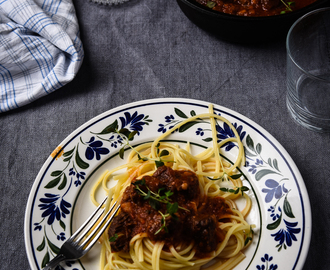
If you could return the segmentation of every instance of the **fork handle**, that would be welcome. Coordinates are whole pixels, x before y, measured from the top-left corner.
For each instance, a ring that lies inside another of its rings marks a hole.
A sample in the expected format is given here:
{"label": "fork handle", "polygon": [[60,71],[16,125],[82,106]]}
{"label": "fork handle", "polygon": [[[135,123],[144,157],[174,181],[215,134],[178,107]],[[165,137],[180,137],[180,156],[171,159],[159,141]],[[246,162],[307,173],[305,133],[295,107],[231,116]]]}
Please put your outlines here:
{"label": "fork handle", "polygon": [[64,255],[62,254],[58,254],[57,256],[53,258],[50,262],[46,264],[45,268],[42,269],[45,270],[50,270],[54,269],[57,265],[60,265],[58,264],[66,259]]}

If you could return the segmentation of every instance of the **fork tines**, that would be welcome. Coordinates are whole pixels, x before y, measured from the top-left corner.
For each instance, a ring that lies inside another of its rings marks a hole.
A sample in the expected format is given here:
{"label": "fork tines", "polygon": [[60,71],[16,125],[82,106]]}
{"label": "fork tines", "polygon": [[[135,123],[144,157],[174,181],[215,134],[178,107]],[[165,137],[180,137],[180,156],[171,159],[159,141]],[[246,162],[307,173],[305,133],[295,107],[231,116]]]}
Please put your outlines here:
{"label": "fork tines", "polygon": [[[107,213],[102,217],[104,213],[105,209],[101,207],[103,207],[108,198],[107,196],[103,201],[91,215],[84,223],[69,239],[86,252],[90,250],[91,248],[97,241],[103,233],[110,223],[120,208],[120,204],[115,201]],[[84,230],[84,233],[81,232]],[[94,220],[94,222],[90,221]]]}

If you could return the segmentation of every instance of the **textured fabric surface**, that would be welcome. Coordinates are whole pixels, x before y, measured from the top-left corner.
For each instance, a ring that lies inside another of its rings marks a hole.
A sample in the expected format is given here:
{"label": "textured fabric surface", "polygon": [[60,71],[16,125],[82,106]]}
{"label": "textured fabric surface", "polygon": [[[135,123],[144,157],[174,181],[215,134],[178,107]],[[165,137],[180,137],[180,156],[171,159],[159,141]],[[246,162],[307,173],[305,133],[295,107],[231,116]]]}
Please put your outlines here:
{"label": "textured fabric surface", "polygon": [[0,112],[6,111],[20,107],[56,90],[72,80],[78,71],[83,59],[83,48],[79,36],[79,28],[73,4],[70,0],[41,1],[25,0],[5,0],[0,2]]}
{"label": "textured fabric surface", "polygon": [[330,193],[330,168],[329,164],[330,152],[330,135],[311,132],[296,124],[290,117],[287,111],[285,102],[286,84],[286,63],[285,40],[280,40],[272,43],[247,46],[225,42],[201,30],[186,18],[175,1],[131,0],[121,5],[111,6],[98,5],[87,0],[74,0],[85,55],[83,63],[77,75],[71,82],[55,91],[23,107],[0,114],[0,177],[1,181],[0,196],[0,258],[1,262],[0,269],[30,269],[24,246],[24,214],[30,190],[41,167],[50,154],[70,133],[90,119],[112,108],[131,102],[151,98],[175,97],[180,98],[193,98],[222,105],[243,114],[270,132],[288,152],[299,169],[305,182],[311,202],[313,223],[311,245],[304,269],[328,270],[330,263]]}
{"label": "textured fabric surface", "polygon": [[111,5],[116,5],[124,3],[130,0],[92,0],[92,2],[100,4]]}

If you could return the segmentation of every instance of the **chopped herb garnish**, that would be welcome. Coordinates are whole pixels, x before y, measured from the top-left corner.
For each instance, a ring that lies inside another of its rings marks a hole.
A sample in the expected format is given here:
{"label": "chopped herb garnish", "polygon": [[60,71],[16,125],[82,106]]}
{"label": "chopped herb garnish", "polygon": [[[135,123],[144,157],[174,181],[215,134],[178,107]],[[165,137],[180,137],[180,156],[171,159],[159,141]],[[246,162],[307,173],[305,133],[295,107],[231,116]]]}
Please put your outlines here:
{"label": "chopped herb garnish", "polygon": [[243,174],[241,173],[239,174],[237,174],[229,176],[231,178],[235,180],[240,178]]}
{"label": "chopped herb garnish", "polygon": [[281,1],[286,8],[285,10],[281,11],[280,15],[281,14],[284,14],[288,12],[292,12],[293,11],[291,7],[295,5],[295,1],[286,2],[283,0],[281,0]]}
{"label": "chopped herb garnish", "polygon": [[167,233],[168,233],[168,229],[166,225],[166,217],[170,215],[169,214],[165,214],[165,215],[161,212],[159,210],[160,215],[161,213],[162,218],[161,223],[162,221],[162,225],[156,233],[155,231],[155,235],[162,231],[163,230]]}
{"label": "chopped herb garnish", "polygon": [[114,242],[118,239],[118,235],[116,233],[115,235],[110,237],[109,240],[110,242]]}
{"label": "chopped herb garnish", "polygon": [[221,191],[226,192],[232,193],[234,194],[238,194],[240,191],[243,197],[244,194],[242,193],[249,190],[249,188],[245,186],[241,186],[243,187],[236,187],[236,189],[224,188],[220,188]]}
{"label": "chopped herb garnish", "polygon": [[253,228],[252,230],[252,226],[250,226],[250,230],[249,231],[246,235],[247,236],[245,240],[244,245],[245,247],[251,240],[252,242],[252,237],[254,233]]}
{"label": "chopped herb garnish", "polygon": [[[142,155],[142,154],[135,150],[135,149],[130,143],[134,138],[134,136],[139,132],[135,131],[131,132],[127,129],[125,128],[118,130],[118,125],[112,127],[108,131],[110,132],[117,133],[121,138],[123,142],[121,143],[122,145],[121,149],[119,151],[119,155],[121,159],[123,159],[125,150],[128,146],[130,148],[137,153],[138,157],[138,159],[142,161],[146,161],[151,160],[150,158]],[[163,166],[165,161],[163,160],[162,161],[161,157],[169,155],[169,151],[165,149],[164,148],[161,152],[160,149],[160,143],[158,143],[156,147],[157,151],[158,159],[155,159],[155,163],[157,168]],[[173,161],[166,161],[167,162],[175,162]]]}
{"label": "chopped herb garnish", "polygon": [[164,166],[164,162],[162,161],[157,161],[156,159],[155,163],[157,168],[162,167],[160,166]]}
{"label": "chopped herb garnish", "polygon": [[212,8],[216,6],[216,3],[212,1],[208,1],[206,5],[208,6],[206,7]]}
{"label": "chopped herb garnish", "polygon": [[242,173],[233,175],[228,175],[228,174],[224,172],[222,176],[218,178],[212,178],[208,177],[208,179],[213,181],[220,180],[224,181],[226,178],[226,176],[234,180],[238,179],[243,175]]}
{"label": "chopped herb garnish", "polygon": [[[138,180],[133,183],[132,183],[135,187],[136,192],[149,202],[150,206],[161,214],[162,218],[162,224],[161,228],[154,234],[158,234],[163,228],[166,232],[168,231],[166,225],[166,217],[170,216],[177,221],[178,217],[176,215],[177,211],[180,209],[187,211],[190,211],[187,209],[179,206],[177,202],[172,203],[172,201],[169,197],[173,195],[173,193],[171,190],[167,190],[163,188],[158,189],[157,193],[154,192],[149,189],[146,185],[145,179],[141,179],[143,180]],[[160,203],[162,203],[166,204],[166,212],[163,214],[160,210],[159,212],[160,207]],[[145,186],[147,190],[147,192],[143,191],[140,186]]]}

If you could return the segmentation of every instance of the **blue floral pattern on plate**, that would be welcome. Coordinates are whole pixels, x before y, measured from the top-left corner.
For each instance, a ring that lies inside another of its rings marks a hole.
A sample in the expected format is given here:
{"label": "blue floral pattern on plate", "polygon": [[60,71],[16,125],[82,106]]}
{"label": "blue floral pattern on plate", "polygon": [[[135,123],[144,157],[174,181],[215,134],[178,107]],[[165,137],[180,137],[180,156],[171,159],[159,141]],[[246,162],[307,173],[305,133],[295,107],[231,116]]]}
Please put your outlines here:
{"label": "blue floral pattern on plate", "polygon": [[255,267],[259,270],[274,270],[278,269],[278,268],[277,264],[275,264],[271,263],[273,259],[273,257],[268,255],[269,254],[266,254],[262,257],[261,258],[262,264],[260,265],[258,265]]}
{"label": "blue floral pattern on plate", "polygon": [[[69,226],[72,216],[75,198],[98,165],[108,160],[110,156],[118,154],[119,149],[123,146],[125,138],[125,132],[118,134],[114,129],[136,132],[133,143],[139,143],[150,140],[171,129],[174,140],[183,141],[190,141],[200,145],[208,145],[211,141],[211,132],[209,119],[197,119],[182,126],[176,131],[174,127],[189,117],[206,112],[208,104],[200,101],[163,99],[146,101],[126,105],[124,109],[114,109],[92,120],[65,140],[52,154],[45,164],[37,178],[28,203],[26,222],[27,245],[30,263],[33,270],[40,269],[53,257],[57,254],[61,245],[70,235]],[[310,216],[308,196],[298,170],[289,158],[287,154],[271,136],[255,124],[236,113],[219,106],[215,106],[215,112],[229,119],[237,131],[244,145],[246,154],[246,166],[241,169],[246,181],[251,187],[251,195],[255,197],[254,204],[254,217],[258,219],[253,244],[247,249],[247,258],[234,269],[257,269],[274,270],[283,268],[283,258],[286,258],[286,266],[291,263],[295,267],[300,264],[308,238],[306,229],[311,224],[305,220]],[[216,126],[218,142],[234,136],[228,125],[216,120]],[[238,151],[235,143],[230,142],[222,146],[223,154],[230,159]],[[68,269],[77,270],[86,269],[76,262],[68,262],[57,269]]]}
{"label": "blue floral pattern on plate", "polygon": [[[44,252],[44,256],[41,264],[41,268],[45,267],[51,258],[50,253],[54,256],[59,253],[59,246],[55,245],[50,239],[47,234],[48,233],[53,233],[58,241],[65,241],[65,236],[66,226],[64,220],[70,212],[71,204],[64,199],[71,187],[73,182],[73,187],[78,188],[82,183],[86,176],[85,170],[90,167],[89,161],[100,161],[102,157],[107,155],[111,152],[111,148],[117,148],[117,145],[123,144],[123,138],[108,127],[117,127],[117,120],[109,126],[96,135],[99,137],[91,136],[87,142],[83,142],[81,138],[77,145],[73,148],[67,151],[63,151],[63,149],[57,149],[54,155],[57,158],[63,155],[63,162],[65,165],[63,170],[55,170],[49,175],[54,178],[46,184],[45,189],[52,190],[54,193],[45,193],[43,198],[38,199],[41,203],[37,206],[43,211],[41,215],[41,222],[34,222],[35,230],[44,231],[44,236],[41,243],[36,249],[39,252]],[[121,124],[120,130],[128,127],[128,131],[134,131],[141,132],[144,125],[148,125],[152,121],[148,115],[140,114],[137,111],[132,114],[125,112],[123,117],[119,117]],[[63,231],[58,232],[54,228],[53,223],[57,221]],[[79,146],[84,149],[86,161],[81,156],[80,151],[77,150]],[[47,232],[46,226],[42,226],[45,220],[52,230]],[[66,192],[62,195],[55,192],[66,188]],[[101,137],[111,134],[109,139]],[[70,183],[67,187],[68,179],[70,177]],[[104,142],[106,142],[110,145],[105,146]],[[116,141],[113,140],[116,136]]]}

